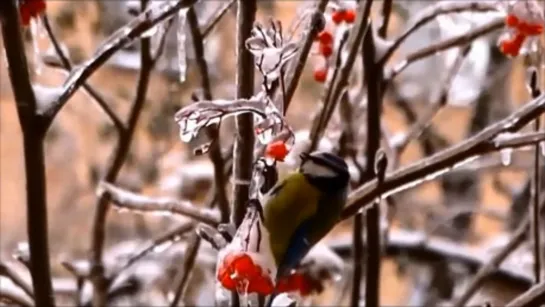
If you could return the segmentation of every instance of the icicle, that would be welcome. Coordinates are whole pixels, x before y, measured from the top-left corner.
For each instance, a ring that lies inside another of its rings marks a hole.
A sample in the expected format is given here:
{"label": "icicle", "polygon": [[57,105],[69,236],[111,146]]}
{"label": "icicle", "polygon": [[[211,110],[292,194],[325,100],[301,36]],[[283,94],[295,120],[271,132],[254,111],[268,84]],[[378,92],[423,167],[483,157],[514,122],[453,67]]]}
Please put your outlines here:
{"label": "icicle", "polygon": [[512,157],[513,149],[511,148],[505,148],[500,151],[501,161],[503,166],[508,166],[510,165],[512,161]]}
{"label": "icicle", "polygon": [[185,27],[186,23],[186,17],[187,9],[179,10],[178,17],[177,42],[178,70],[179,68],[179,79],[180,83],[185,82],[186,76],[186,67],[187,69],[185,44],[186,40],[186,31]]}
{"label": "icicle", "polygon": [[32,18],[30,21],[30,28],[32,39],[33,52],[34,66],[35,73],[39,75],[41,74],[43,66],[43,62],[41,58],[42,54],[39,44],[40,39],[44,38],[46,34],[46,31],[42,23],[41,18]]}
{"label": "icicle", "polygon": [[155,27],[154,26],[155,31],[153,35],[152,37],[151,35],[151,49],[152,55],[153,53],[155,57],[158,55],[159,49],[161,42],[162,39],[165,34],[167,28],[168,22],[169,21],[166,21],[159,24]]}

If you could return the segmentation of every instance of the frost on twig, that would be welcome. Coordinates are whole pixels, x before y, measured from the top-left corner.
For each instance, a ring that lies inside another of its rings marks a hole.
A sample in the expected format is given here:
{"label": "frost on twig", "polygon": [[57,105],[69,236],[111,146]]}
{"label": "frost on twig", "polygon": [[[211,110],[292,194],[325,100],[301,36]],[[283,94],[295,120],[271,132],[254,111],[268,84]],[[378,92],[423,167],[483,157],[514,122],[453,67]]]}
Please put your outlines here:
{"label": "frost on twig", "polygon": [[219,215],[217,211],[203,208],[199,208],[190,203],[190,202],[158,197],[149,197],[141,195],[119,188],[107,183],[103,182],[98,186],[97,194],[101,195],[105,193],[110,196],[114,205],[123,210],[142,212],[160,212],[167,215],[176,214],[189,217],[201,222],[211,225],[217,225],[219,222]]}
{"label": "frost on twig", "polygon": [[[191,104],[183,108],[176,113],[174,118],[180,127],[180,137],[182,141],[189,142],[195,139],[198,135],[200,130],[208,126],[221,123],[224,118],[235,115],[248,112],[256,114],[262,118],[266,118],[266,106],[263,97],[255,97],[251,99],[225,100],[201,101]],[[212,140],[209,142],[201,145],[200,153],[206,153]]]}

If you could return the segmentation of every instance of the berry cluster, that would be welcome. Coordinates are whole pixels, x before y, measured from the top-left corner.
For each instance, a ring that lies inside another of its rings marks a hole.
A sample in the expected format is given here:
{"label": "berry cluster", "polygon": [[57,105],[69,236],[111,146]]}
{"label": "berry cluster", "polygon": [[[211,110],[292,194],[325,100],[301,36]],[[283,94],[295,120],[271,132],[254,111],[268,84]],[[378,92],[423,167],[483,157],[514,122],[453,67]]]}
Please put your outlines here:
{"label": "berry cluster", "polygon": [[20,0],[19,8],[19,12],[21,20],[22,26],[29,26],[31,18],[38,18],[41,14],[45,12],[46,8],[46,0]]}
{"label": "berry cluster", "polygon": [[509,31],[507,34],[500,38],[499,45],[501,52],[508,56],[514,57],[518,56],[523,45],[529,37],[535,37],[541,35],[543,32],[543,19],[541,14],[536,15],[534,11],[529,11],[527,6],[526,10],[518,9],[515,6],[507,15],[505,19],[505,24]]}
{"label": "berry cluster", "polygon": [[[326,28],[317,35],[315,39],[318,44],[318,53],[324,58],[326,65],[319,67],[314,70],[314,77],[315,81],[322,83],[326,81],[329,66],[328,68],[329,59],[333,53],[334,39],[334,35],[331,30]],[[356,13],[354,9],[339,8],[333,10],[330,16],[330,19],[334,25],[330,28],[334,28],[339,25],[343,23],[349,24],[353,24],[356,17]]]}

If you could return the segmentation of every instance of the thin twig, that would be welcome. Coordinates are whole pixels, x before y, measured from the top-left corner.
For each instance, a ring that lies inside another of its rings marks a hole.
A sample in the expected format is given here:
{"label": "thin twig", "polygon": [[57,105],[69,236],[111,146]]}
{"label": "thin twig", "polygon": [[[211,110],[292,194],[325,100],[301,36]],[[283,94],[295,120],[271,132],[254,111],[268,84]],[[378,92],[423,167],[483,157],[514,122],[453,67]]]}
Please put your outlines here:
{"label": "thin twig", "polygon": [[[218,206],[220,210],[222,223],[229,222],[230,209],[225,188],[227,181],[224,172],[224,162],[221,151],[221,147],[219,137],[219,125],[207,126],[206,131],[208,136],[212,141],[209,150],[209,156],[214,168],[214,186],[216,190]],[[199,29],[198,18],[195,12],[194,8],[190,8],[187,13],[187,20],[190,30],[195,53],[196,62],[200,72],[204,100],[212,100],[212,92],[208,69],[208,65],[204,56],[204,36],[202,36]]]}
{"label": "thin twig", "polygon": [[[532,195],[533,202],[530,203],[529,213],[531,212],[532,225],[531,227],[534,262],[533,266],[534,272],[535,283],[538,284],[541,282],[542,258],[543,254],[540,236],[542,230],[541,227],[541,218],[539,204],[540,206],[541,176],[540,172],[541,170],[541,153],[540,144],[536,143],[534,150],[534,161]],[[529,82],[527,85],[529,91],[532,98],[539,96],[541,92],[538,86],[538,74],[537,70],[533,70]],[[539,132],[540,128],[540,117],[536,117],[534,124],[534,131]]]}
{"label": "thin twig", "polygon": [[[360,5],[357,14],[358,18],[350,34],[351,34],[347,41],[352,43],[347,56],[345,62],[339,70],[338,75],[332,81],[328,90],[331,94],[326,96],[323,104],[323,108],[320,114],[319,124],[313,127],[310,137],[311,139],[311,143],[310,150],[314,150],[326,127],[336,107],[337,103],[345,89],[347,85],[349,76],[352,70],[362,40],[366,31],[369,31],[369,17],[371,9],[372,1],[366,1],[365,4]],[[338,52],[342,52],[340,49]]]}
{"label": "thin twig", "polygon": [[505,259],[523,243],[527,236],[530,225],[530,221],[527,217],[521,224],[515,232],[509,242],[500,250],[484,265],[483,265],[469,283],[462,295],[454,302],[454,307],[462,307],[466,305],[469,300],[479,289],[485,280],[492,272],[498,268]]}
{"label": "thin twig", "polygon": [[170,305],[172,307],[178,306],[179,301],[182,296],[184,296],[188,286],[188,282],[191,276],[195,263],[199,249],[201,241],[200,237],[197,233],[193,233],[191,237],[187,246],[186,251],[184,255],[184,259],[180,276],[175,293],[173,300]]}
{"label": "thin twig", "polygon": [[[146,99],[151,72],[153,69],[153,61],[151,53],[151,45],[150,38],[141,38],[141,54],[140,59],[141,65],[135,98],[129,116],[126,127],[126,131],[119,136],[118,143],[105,175],[103,181],[107,183],[115,183],[120,170],[123,165],[128,154],[137,124]],[[107,302],[108,284],[105,274],[102,256],[104,247],[106,220],[109,209],[110,194],[104,193],[98,197],[92,226],[91,251],[91,279],[93,283],[93,306],[100,307],[106,306]],[[131,33],[138,32],[139,27],[131,27],[132,31],[127,31],[127,38],[132,38]],[[146,8],[148,0],[141,0],[141,6],[143,12]],[[181,0],[175,7],[182,8],[183,4],[189,3],[189,1]],[[163,20],[169,14],[163,13]],[[174,10],[169,9],[168,12],[174,13]],[[146,17],[146,12],[140,15]],[[147,22],[142,22],[145,26]],[[84,78],[79,82],[84,82]],[[153,20],[159,20],[159,18]]]}
{"label": "thin twig", "polygon": [[137,253],[131,256],[122,267],[110,276],[110,279],[113,280],[122,272],[127,269],[134,264],[154,250],[158,246],[163,244],[167,242],[171,242],[177,241],[179,237],[188,232],[194,229],[195,223],[185,223],[179,226],[152,240],[147,246]]}
{"label": "thin twig", "polygon": [[164,212],[167,214],[177,214],[189,217],[195,220],[212,226],[216,226],[221,222],[216,210],[212,210],[204,208],[200,208],[187,201],[178,200],[164,197],[150,197],[138,194],[115,186],[106,182],[102,182],[98,188],[98,193],[99,197],[107,197],[117,207],[121,209],[127,209],[131,211],[144,212]]}
{"label": "thin twig", "polygon": [[497,3],[490,3],[479,1],[472,1],[470,2],[439,2],[423,10],[415,19],[413,25],[405,30],[404,33],[399,36],[388,49],[380,60],[383,65],[387,62],[403,42],[411,35],[419,29],[440,15],[455,13],[460,13],[465,11],[480,12],[488,12],[497,10]]}
{"label": "thin twig", "polygon": [[26,185],[27,232],[28,236],[30,253],[30,270],[35,298],[42,306],[55,306],[51,280],[48,231],[46,183],[44,145],[45,130],[39,128],[43,118],[37,116],[37,104],[35,95],[31,84],[23,40],[21,35],[22,31],[19,21],[19,13],[15,0],[0,1],[0,19],[8,70],[16,105],[17,112],[23,135],[23,143]]}
{"label": "thin twig", "polygon": [[167,20],[180,10],[188,7],[194,4],[197,0],[179,0],[174,3],[168,2],[162,3],[152,7],[142,13],[133,20],[111,35],[97,50],[93,57],[71,71],[63,86],[63,91],[55,101],[44,111],[43,115],[45,118],[42,129],[47,130],[56,115],[73,95],[93,73],[110,59],[111,56],[129,43],[139,38],[150,29],[158,24]]}
{"label": "thin twig", "polygon": [[278,96],[275,100],[276,101],[283,98],[285,102],[284,112],[286,112],[290,104],[303,72],[306,63],[316,36],[323,28],[324,22],[323,13],[329,0],[321,0],[317,5],[315,12],[311,16],[310,28],[306,32],[308,33],[300,49],[296,58],[292,62],[288,68],[288,77],[286,81],[287,85],[288,85],[285,93],[285,97]]}
{"label": "thin twig", "polygon": [[522,294],[518,296],[507,304],[506,303],[506,307],[527,307],[538,306],[542,305],[545,300],[545,283],[541,283],[537,284]]}
{"label": "thin twig", "polygon": [[409,54],[385,74],[385,78],[389,81],[393,79],[411,64],[417,61],[440,52],[454,47],[471,43],[474,40],[479,37],[500,29],[504,26],[504,20],[499,18],[488,23],[478,27],[468,32],[445,40],[435,44],[431,44]]}
{"label": "thin twig", "polygon": [[[461,264],[468,268],[470,272],[475,272],[486,265],[490,258],[489,253],[485,250],[477,250],[473,247],[462,245],[458,242],[451,241],[442,237],[435,237],[429,238],[425,232],[399,229],[392,229],[389,234],[388,239],[384,243],[385,257],[408,256],[416,262],[422,263],[423,262],[436,263],[442,261]],[[515,266],[502,265],[491,272],[490,278],[520,287],[530,287],[532,284],[532,274]],[[352,249],[352,234],[344,234],[333,239],[326,244],[343,258],[350,256]]]}
{"label": "thin twig", "polygon": [[207,21],[201,32],[203,38],[206,38],[212,31],[222,18],[228,11],[233,5],[236,1],[234,0],[229,0],[229,2],[227,3],[216,12],[211,18],[211,20]]}
{"label": "thin twig", "polygon": [[[124,126],[122,122],[119,118],[100,94],[93,88],[85,82],[81,85],[91,97],[97,102],[100,107],[106,114],[110,119],[118,131],[124,131]],[[64,69],[68,71],[72,71],[72,65],[69,59],[64,52],[61,47],[56,37],[50,24],[48,16],[44,14],[42,18],[43,23],[50,40],[59,59]]]}
{"label": "thin twig", "polygon": [[454,167],[471,158],[490,152],[497,151],[497,145],[494,140],[499,135],[503,133],[516,131],[541,114],[545,112],[545,95],[542,95],[537,98],[529,102],[504,119],[496,122],[492,124],[482,131],[460,143],[437,153],[430,157],[390,173],[386,176],[384,184],[381,189],[377,187],[377,181],[374,180],[355,190],[350,194],[345,208],[342,215],[343,219],[350,217],[357,213],[360,209],[372,201],[380,194],[388,194],[388,196],[399,192],[404,189],[424,182],[439,176],[443,172]]}
{"label": "thin twig", "polygon": [[30,298],[25,296],[23,292],[18,288],[11,284],[4,284],[4,282],[0,288],[0,302],[4,302],[6,300],[10,303],[18,306],[27,307],[37,306]]}
{"label": "thin twig", "polygon": [[468,45],[460,52],[448,72],[441,86],[440,93],[436,101],[433,102],[425,115],[411,126],[409,130],[404,137],[402,141],[394,145],[398,155],[402,154],[411,140],[418,138],[431,123],[433,119],[442,108],[446,105],[449,91],[453,81],[459,70],[462,65],[463,61],[469,52],[471,47]]}
{"label": "thin twig", "polygon": [[12,282],[21,288],[29,297],[34,298],[33,289],[32,291],[32,286],[25,281],[21,276],[6,263],[0,262],[0,275],[5,276],[12,280]]}

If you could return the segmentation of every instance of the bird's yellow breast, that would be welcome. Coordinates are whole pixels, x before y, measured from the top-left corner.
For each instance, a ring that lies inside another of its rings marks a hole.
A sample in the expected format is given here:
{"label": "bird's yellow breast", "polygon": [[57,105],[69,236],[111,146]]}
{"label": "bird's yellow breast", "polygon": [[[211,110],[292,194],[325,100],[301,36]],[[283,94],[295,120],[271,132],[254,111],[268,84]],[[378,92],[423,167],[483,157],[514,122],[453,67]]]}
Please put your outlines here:
{"label": "bird's yellow breast", "polygon": [[294,232],[301,223],[316,214],[320,193],[321,192],[308,182],[303,174],[299,173],[293,173],[277,184],[271,191],[274,191],[277,187],[277,192],[272,194],[264,200],[264,223],[270,234],[271,246],[275,259],[278,263],[285,253]]}

